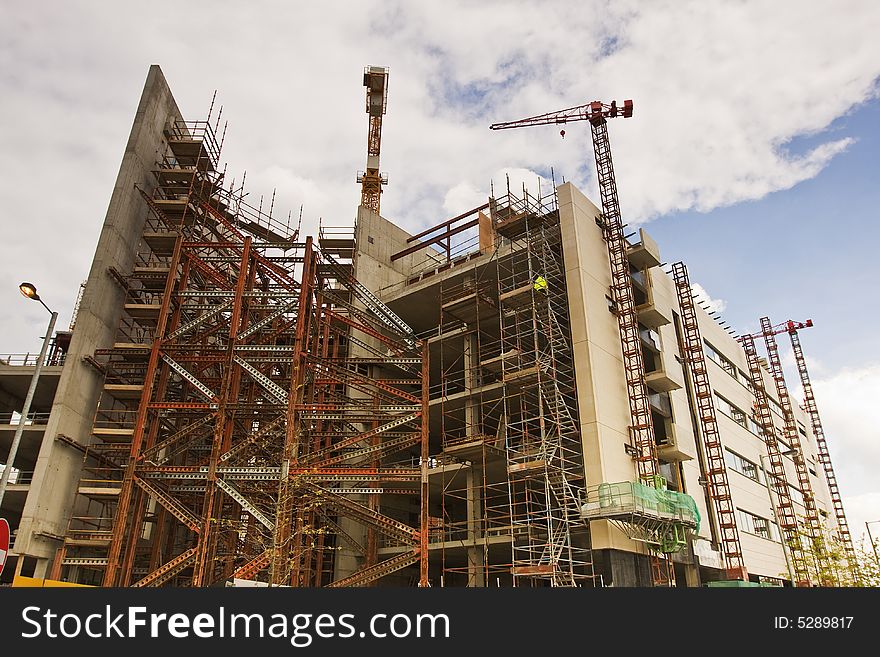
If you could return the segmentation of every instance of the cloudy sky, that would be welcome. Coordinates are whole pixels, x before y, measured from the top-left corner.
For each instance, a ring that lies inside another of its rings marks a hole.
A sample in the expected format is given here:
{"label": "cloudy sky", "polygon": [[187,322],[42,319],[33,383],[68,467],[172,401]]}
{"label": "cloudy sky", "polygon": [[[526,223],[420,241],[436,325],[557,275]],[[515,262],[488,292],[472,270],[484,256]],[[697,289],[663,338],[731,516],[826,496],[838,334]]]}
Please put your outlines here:
{"label": "cloudy sky", "polygon": [[532,186],[539,175],[572,181],[596,198],[587,125],[569,125],[563,141],[554,127],[491,133],[486,125],[601,99],[634,99],[635,116],[609,124],[623,212],[629,224],[648,223],[668,262],[683,259],[730,324],[741,332],[755,330],[764,313],[776,320],[813,318],[817,326],[802,334],[853,531],[860,536],[865,520],[880,520],[880,429],[875,417],[880,397],[880,356],[876,348],[878,262],[878,153],[880,149],[880,4],[874,0],[679,1],[477,2],[239,2],[0,2],[0,215],[5,237],[0,245],[1,352],[36,351],[47,318],[42,308],[18,296],[19,280],[32,279],[66,326],[80,282],[87,272],[147,69],[160,63],[185,117],[204,118],[215,89],[229,125],[223,150],[230,178],[246,174],[252,201],[277,189],[276,216],[304,209],[305,226],[351,225],[360,193],[354,175],[364,167],[366,134],[362,80],[363,65],[390,66],[389,107],[383,130],[382,168],[391,178],[383,198],[382,214],[415,231],[483,202],[493,180],[501,185],[507,172]]}

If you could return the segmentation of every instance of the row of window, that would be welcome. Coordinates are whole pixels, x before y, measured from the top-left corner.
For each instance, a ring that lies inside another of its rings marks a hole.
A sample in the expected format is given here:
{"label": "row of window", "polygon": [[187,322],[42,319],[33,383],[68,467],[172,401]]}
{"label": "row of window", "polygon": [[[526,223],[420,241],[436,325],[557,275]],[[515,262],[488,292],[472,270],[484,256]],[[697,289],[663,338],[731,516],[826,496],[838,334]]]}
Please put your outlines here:
{"label": "row of window", "polygon": [[729,450],[725,449],[725,460],[727,467],[759,483],[763,483],[762,471],[758,465]]}
{"label": "row of window", "polygon": [[719,365],[733,378],[747,386],[751,385],[749,375],[738,368],[726,357],[722,354],[710,343],[704,340],[705,354]]}
{"label": "row of window", "polygon": [[716,407],[723,413],[748,430],[752,433],[760,437],[761,433],[759,426],[750,415],[728,400],[720,395],[716,393],[715,397]]}
{"label": "row of window", "polygon": [[[760,466],[740,455],[725,448],[725,461],[728,468],[737,472],[759,483],[765,484],[767,480],[766,474]],[[801,490],[790,482],[789,484],[789,491],[792,501],[804,507],[804,498]]]}
{"label": "row of window", "polygon": [[[712,344],[704,340],[705,354],[712,360],[733,378],[747,388],[754,394],[754,390],[751,382],[751,378],[747,373],[740,369],[731,361],[717,350]],[[772,411],[776,413],[779,417],[783,417],[783,411],[781,405],[774,399],[768,396]]]}

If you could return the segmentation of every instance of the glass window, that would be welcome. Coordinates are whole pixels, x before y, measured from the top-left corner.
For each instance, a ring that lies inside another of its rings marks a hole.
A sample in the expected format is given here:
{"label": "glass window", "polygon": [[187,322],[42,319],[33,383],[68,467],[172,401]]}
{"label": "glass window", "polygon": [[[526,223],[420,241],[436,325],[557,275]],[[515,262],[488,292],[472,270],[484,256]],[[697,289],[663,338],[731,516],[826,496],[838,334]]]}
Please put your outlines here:
{"label": "glass window", "polygon": [[741,509],[737,509],[738,513],[739,529],[744,532],[750,533],[769,540],[778,540],[778,528],[775,523],[767,519],[750,513]]}
{"label": "glass window", "polygon": [[754,533],[764,538],[771,538],[769,520],[755,516],[753,518]]}
{"label": "glass window", "polygon": [[757,464],[729,450],[725,450],[725,461],[728,467],[741,474],[757,482],[761,483],[760,470]]}

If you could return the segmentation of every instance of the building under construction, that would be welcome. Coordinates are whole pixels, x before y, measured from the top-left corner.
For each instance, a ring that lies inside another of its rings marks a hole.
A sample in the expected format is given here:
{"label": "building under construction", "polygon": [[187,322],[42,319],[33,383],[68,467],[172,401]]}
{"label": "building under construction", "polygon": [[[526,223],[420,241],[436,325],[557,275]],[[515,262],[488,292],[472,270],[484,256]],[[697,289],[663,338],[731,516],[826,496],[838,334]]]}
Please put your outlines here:
{"label": "building under construction", "polygon": [[[657,245],[643,229],[626,236],[619,210],[606,120],[633,115],[632,103],[592,104],[493,128],[584,120],[592,130],[601,199],[599,208],[570,183],[538,191],[506,188],[471,210],[413,235],[379,214],[385,176],[379,169],[382,122],[388,100],[388,69],[369,67],[363,72],[369,122],[366,170],[358,174],[363,196],[353,225],[323,226],[314,237],[246,202],[244,190],[226,182],[220,160],[223,136],[219,113],[202,121],[184,121],[158,66],[150,70],[73,327],[58,334],[28,418],[17,417],[33,362],[8,357],[0,367],[0,454],[5,455],[18,421],[28,424],[1,508],[14,530],[13,567],[4,575],[108,586],[203,586],[257,584],[281,586],[697,586],[713,582],[735,584],[836,585],[855,578],[852,544],[799,340],[806,323],[762,321],[759,334],[736,337],[694,297],[683,263],[663,269]],[[801,408],[787,392],[776,341],[777,334],[790,335],[806,398]],[[852,562],[832,560],[830,545],[840,543]]]}

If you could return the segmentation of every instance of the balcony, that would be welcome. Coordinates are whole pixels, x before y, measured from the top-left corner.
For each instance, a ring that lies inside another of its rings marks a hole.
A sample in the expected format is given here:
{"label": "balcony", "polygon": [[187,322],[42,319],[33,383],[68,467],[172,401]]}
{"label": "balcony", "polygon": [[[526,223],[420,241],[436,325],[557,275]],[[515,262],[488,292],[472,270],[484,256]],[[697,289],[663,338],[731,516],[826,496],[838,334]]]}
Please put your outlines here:
{"label": "balcony", "polygon": [[666,370],[661,368],[651,372],[646,373],[646,384],[653,390],[665,393],[674,390],[679,389],[683,387],[681,383],[670,376]]}
{"label": "balcony", "polygon": [[628,246],[627,254],[630,262],[638,269],[647,269],[658,266],[661,263],[658,245],[642,228],[639,231],[640,242]]}
{"label": "balcony", "polygon": [[648,395],[650,408],[665,418],[672,418],[672,412],[670,400],[667,393],[655,392]]}
{"label": "balcony", "polygon": [[649,273],[645,270],[631,270],[631,278],[633,285],[634,302],[638,315],[638,321],[646,327],[652,329],[671,323],[671,313],[667,310],[660,310],[656,305],[654,295],[654,287]]}
{"label": "balcony", "polygon": [[674,424],[671,419],[660,417],[657,413],[653,413],[653,420],[658,456],[665,461],[669,462],[691,460],[695,458],[694,446],[680,443]]}

